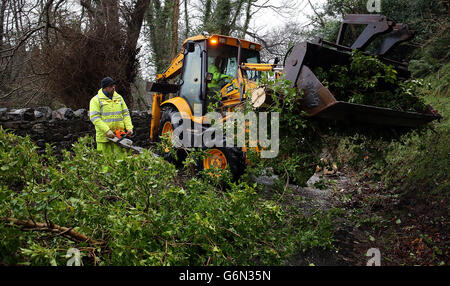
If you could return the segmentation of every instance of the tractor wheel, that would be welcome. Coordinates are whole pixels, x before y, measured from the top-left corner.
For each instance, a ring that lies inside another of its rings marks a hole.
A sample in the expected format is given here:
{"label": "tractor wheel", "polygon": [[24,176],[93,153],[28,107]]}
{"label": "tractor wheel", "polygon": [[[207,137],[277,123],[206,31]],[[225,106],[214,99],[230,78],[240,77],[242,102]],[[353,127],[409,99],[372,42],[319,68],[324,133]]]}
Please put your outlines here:
{"label": "tractor wheel", "polygon": [[[159,136],[161,136],[166,133],[170,133],[170,138],[172,138],[173,133],[175,129],[181,125],[183,120],[180,114],[176,108],[170,106],[163,108],[160,121],[158,141],[161,140]],[[183,149],[176,149],[178,159],[177,162],[182,162],[186,155]],[[174,158],[170,154],[170,153],[167,147],[163,155],[165,159],[170,161],[175,162]]]}
{"label": "tractor wheel", "polygon": [[244,155],[241,148],[229,148],[217,147],[215,148],[207,149],[208,156],[203,160],[203,169],[207,170],[214,167],[224,169],[228,166],[230,170],[234,180],[238,180],[245,170],[245,164]]}

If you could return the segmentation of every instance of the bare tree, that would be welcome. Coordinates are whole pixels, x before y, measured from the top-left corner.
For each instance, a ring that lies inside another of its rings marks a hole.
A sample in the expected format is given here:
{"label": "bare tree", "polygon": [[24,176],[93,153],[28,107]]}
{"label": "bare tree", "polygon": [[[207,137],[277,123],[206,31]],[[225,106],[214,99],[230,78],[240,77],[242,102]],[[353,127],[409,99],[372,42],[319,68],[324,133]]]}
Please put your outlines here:
{"label": "bare tree", "polygon": [[185,28],[185,32],[184,37],[187,38],[188,38],[190,31],[189,21],[188,6],[188,0],[184,0],[184,10]]}
{"label": "bare tree", "polygon": [[254,31],[250,30],[246,32],[254,41],[259,42],[263,47],[262,54],[262,60],[267,62],[277,57],[281,60],[285,57],[288,50],[297,43],[303,41],[305,38],[305,26],[301,26],[296,23],[288,23],[283,26],[274,28],[263,34],[258,31]]}
{"label": "bare tree", "polygon": [[2,69],[0,91],[0,98],[13,105],[24,104],[32,104],[33,100],[40,103],[46,99],[53,102],[59,101],[72,107],[86,107],[90,98],[97,91],[101,79],[106,76],[111,76],[118,80],[118,89],[128,103],[132,101],[131,86],[137,75],[138,64],[137,57],[139,50],[137,44],[145,13],[151,0],[118,1],[114,0],[81,0],[77,2],[70,0],[31,0],[25,1],[1,0],[0,15],[2,19],[0,52]]}
{"label": "bare tree", "polygon": [[173,0],[172,24],[172,39],[170,56],[172,59],[177,55],[178,49],[178,25],[180,5],[179,0]]}
{"label": "bare tree", "polygon": [[47,1],[23,1],[1,0],[0,15],[2,21],[0,37],[1,38],[0,51],[0,100],[4,105],[9,106],[13,103],[25,103],[29,101],[25,97],[33,97],[39,92],[42,87],[39,83],[39,79],[43,76],[34,71],[31,64],[34,59],[32,55],[34,54],[35,48],[53,26],[49,22],[51,17],[45,17],[53,0]]}

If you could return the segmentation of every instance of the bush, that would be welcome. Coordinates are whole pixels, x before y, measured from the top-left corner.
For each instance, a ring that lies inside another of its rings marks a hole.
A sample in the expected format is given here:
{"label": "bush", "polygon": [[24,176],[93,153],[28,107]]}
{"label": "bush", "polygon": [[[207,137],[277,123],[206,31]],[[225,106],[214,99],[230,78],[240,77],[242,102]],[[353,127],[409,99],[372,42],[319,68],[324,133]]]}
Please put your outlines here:
{"label": "bush", "polygon": [[450,194],[450,170],[448,162],[450,162],[450,149],[448,145],[450,141],[450,133],[448,129],[437,131],[430,130],[422,134],[415,132],[404,136],[401,141],[392,143],[386,157],[386,165],[383,180],[389,187],[398,189],[403,192],[407,192],[420,194],[425,197],[431,194]]}
{"label": "bush", "polygon": [[393,66],[384,64],[375,56],[366,56],[361,52],[357,51],[352,54],[350,66],[345,66],[335,65],[330,70],[326,71],[320,67],[316,68],[314,72],[318,78],[333,94],[337,100],[360,104],[391,108],[395,110],[425,112],[427,109],[423,101],[422,94],[423,81],[419,80],[400,81],[397,77],[397,72]]}
{"label": "bush", "polygon": [[[291,184],[304,186],[309,178],[314,174],[315,168],[320,159],[319,154],[322,146],[321,139],[317,131],[318,126],[317,122],[308,120],[301,108],[300,102],[302,97],[302,91],[295,88],[291,88],[291,82],[282,78],[275,78],[274,72],[263,73],[258,86],[264,87],[268,98],[266,103],[259,108],[254,112],[275,112],[279,113],[279,153],[277,157],[272,159],[252,160],[252,171],[259,170],[264,170],[268,176],[272,171],[279,176],[281,180],[285,181],[288,179]],[[251,108],[251,101],[247,101],[247,108]],[[252,96],[247,93],[247,97]]]}
{"label": "bush", "polygon": [[73,147],[73,153],[64,151],[62,161],[57,161],[50,152],[50,145],[46,156],[38,156],[34,151],[35,147],[28,138],[21,138],[0,129],[0,155],[2,167],[0,190],[0,261],[7,264],[66,265],[66,250],[75,247],[81,251],[84,265],[281,265],[292,253],[311,247],[331,247],[332,236],[331,225],[326,219],[321,225],[313,218],[307,218],[298,213],[287,216],[279,204],[261,197],[256,186],[244,182],[230,183],[227,191],[219,191],[204,178],[193,178],[184,183],[179,180],[177,171],[173,165],[146,152],[138,156],[129,156],[122,160],[108,160],[94,149],[94,140],[90,137],[81,138]]}
{"label": "bush", "polygon": [[433,74],[423,80],[433,89],[423,88],[420,92],[424,94],[424,100],[438,110],[443,117],[439,122],[435,122],[421,129],[404,133],[401,137],[393,136],[375,136],[375,133],[366,135],[358,134],[350,136],[339,136],[331,137],[333,142],[328,142],[328,146],[337,146],[335,152],[341,163],[361,174],[369,175],[372,179],[380,180],[385,183],[388,188],[404,194],[417,194],[420,199],[434,194],[448,196],[450,171],[448,166],[450,151],[448,144],[450,138],[449,125],[449,99],[448,95],[449,85],[447,71],[450,65],[448,64],[441,68],[439,74]]}
{"label": "bush", "polygon": [[449,106],[450,102],[449,91],[449,74],[450,64],[446,64],[436,73],[432,74],[425,78],[425,82],[431,86],[431,90],[421,91],[427,94],[425,100],[435,108],[440,113],[443,118],[432,125],[433,129],[429,129],[422,132],[418,131],[405,135],[397,142],[392,143],[386,157],[386,172],[383,179],[390,187],[395,188],[403,192],[418,193],[420,197],[424,197],[430,194],[435,194],[447,196],[450,189],[449,177],[450,171],[448,162],[450,161],[450,148],[448,144],[450,137],[450,128],[449,121],[450,113]]}

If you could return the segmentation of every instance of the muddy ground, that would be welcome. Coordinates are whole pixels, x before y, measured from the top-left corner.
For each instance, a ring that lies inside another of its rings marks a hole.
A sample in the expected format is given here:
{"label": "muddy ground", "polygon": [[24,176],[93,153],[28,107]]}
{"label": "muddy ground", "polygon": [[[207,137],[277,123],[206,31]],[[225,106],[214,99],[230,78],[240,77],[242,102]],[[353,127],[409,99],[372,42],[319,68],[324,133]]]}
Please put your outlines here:
{"label": "muddy ground", "polygon": [[[448,214],[448,201],[425,203],[420,203],[412,199],[405,199],[399,200],[379,183],[369,182],[365,183],[354,173],[343,171],[325,175],[318,173],[309,178],[306,188],[288,184],[290,191],[286,196],[292,196],[287,201],[297,204],[300,211],[307,214],[320,210],[326,212],[337,208],[343,213],[333,219],[334,231],[334,249],[311,249],[303,253],[299,253],[287,261],[286,265],[299,266],[313,265],[318,266],[365,266],[371,257],[365,256],[370,248],[379,248],[381,255],[381,265],[449,265],[449,250],[448,239],[449,227],[446,221]],[[274,185],[275,176],[271,177],[261,177],[255,180],[264,185],[265,192],[270,192]]]}

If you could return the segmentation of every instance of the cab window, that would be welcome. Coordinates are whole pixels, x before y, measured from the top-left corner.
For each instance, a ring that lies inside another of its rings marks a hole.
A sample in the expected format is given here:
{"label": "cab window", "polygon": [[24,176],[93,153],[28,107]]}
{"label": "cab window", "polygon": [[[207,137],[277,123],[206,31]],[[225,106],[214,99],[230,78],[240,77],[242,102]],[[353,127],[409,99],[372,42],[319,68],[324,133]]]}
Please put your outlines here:
{"label": "cab window", "polygon": [[[212,44],[208,43],[208,72],[212,72],[209,70],[217,68],[221,74],[224,74],[234,78],[236,77],[238,62],[237,64],[238,47],[218,44]],[[242,49],[241,54],[241,62],[246,63],[260,63],[259,52],[254,50]],[[257,81],[259,78],[261,73],[258,71],[244,71],[243,76],[253,81]]]}

